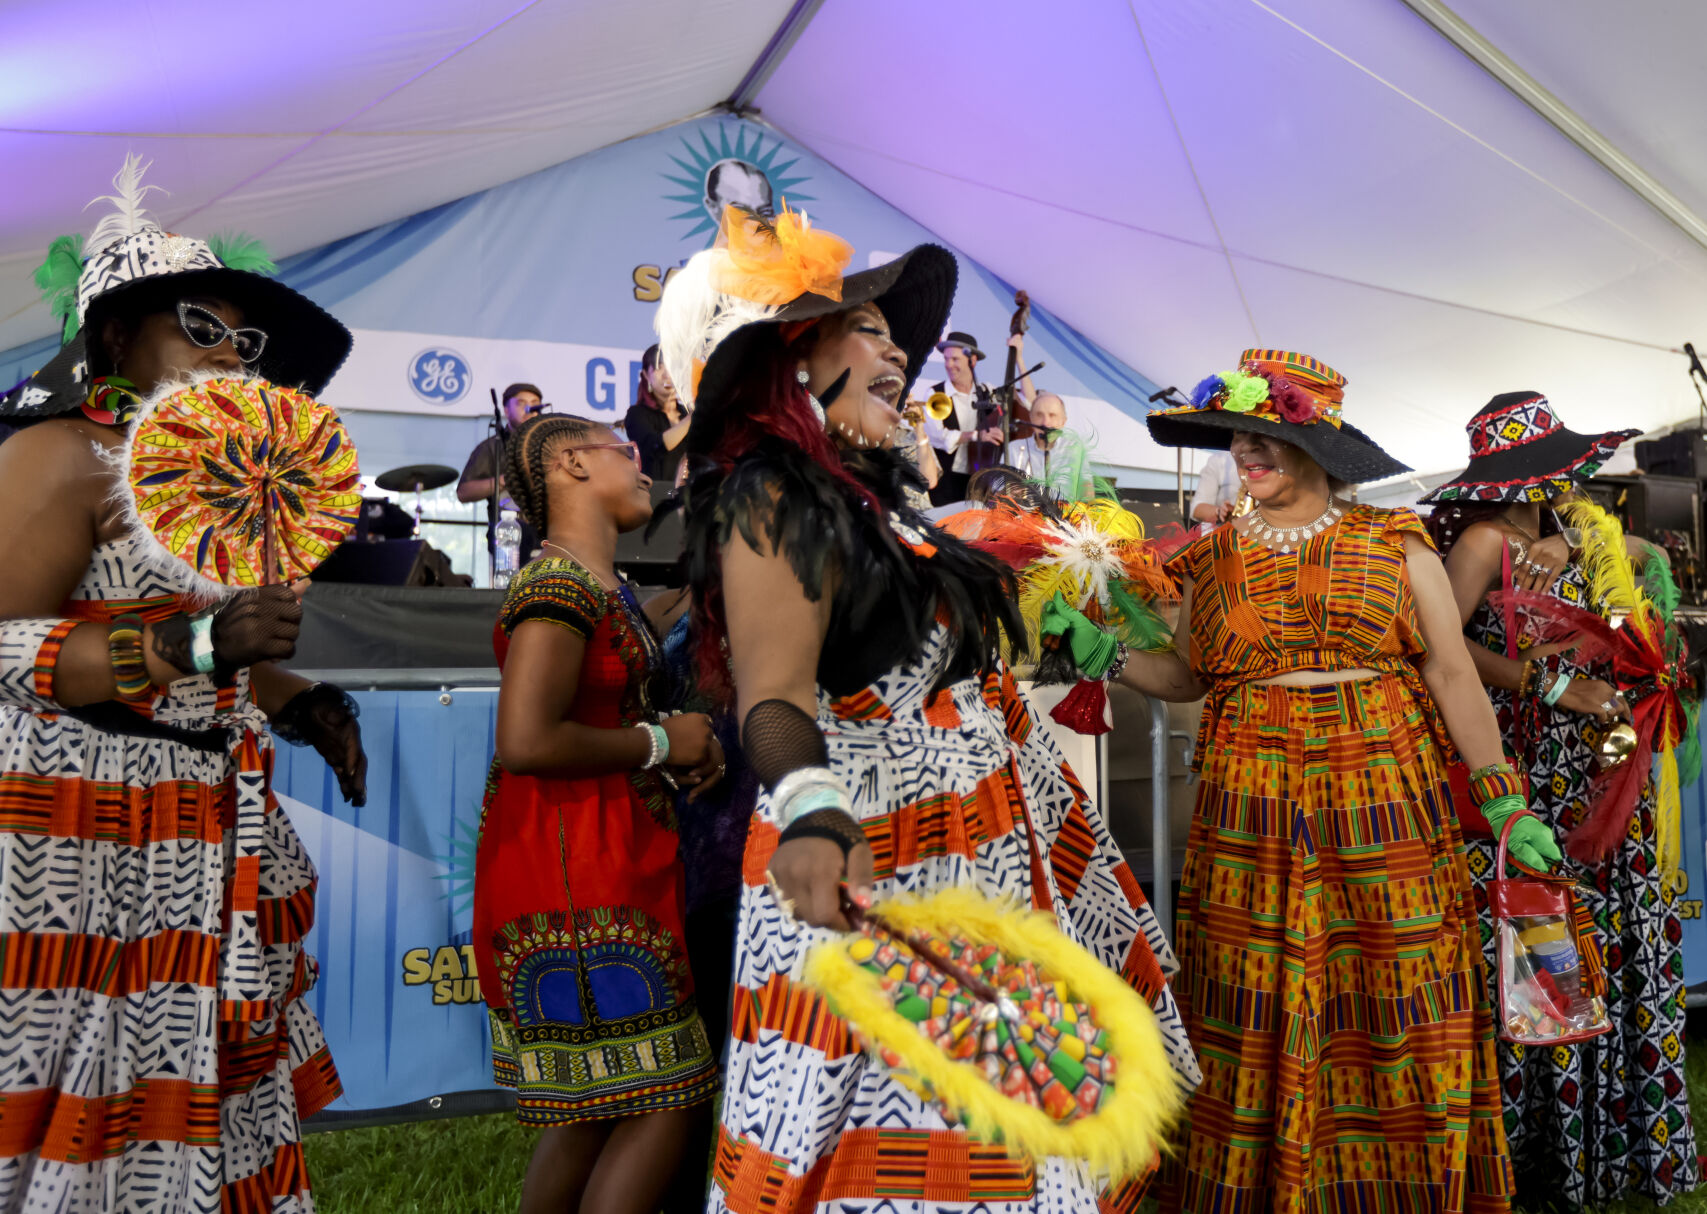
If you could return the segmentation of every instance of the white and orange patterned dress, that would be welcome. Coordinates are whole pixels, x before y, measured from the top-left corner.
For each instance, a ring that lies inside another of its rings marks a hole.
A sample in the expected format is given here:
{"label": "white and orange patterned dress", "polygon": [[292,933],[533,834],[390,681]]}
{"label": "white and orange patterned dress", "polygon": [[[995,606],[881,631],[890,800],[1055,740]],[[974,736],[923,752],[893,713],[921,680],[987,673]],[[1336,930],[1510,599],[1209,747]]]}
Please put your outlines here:
{"label": "white and orange patterned dress", "polygon": [[128,612],[158,620],[178,610],[186,583],[147,565],[129,539],[101,545],[58,618],[0,621],[0,1213],[303,1211],[312,1210],[298,1124],[341,1091],[319,1025],[303,999],[317,972],[301,943],[313,920],[316,871],[270,791],[271,743],[244,674],[224,690],[202,675],[177,681],[144,712],[176,738],[102,729],[62,710],[51,699],[53,662],[64,637],[79,621],[106,621]]}

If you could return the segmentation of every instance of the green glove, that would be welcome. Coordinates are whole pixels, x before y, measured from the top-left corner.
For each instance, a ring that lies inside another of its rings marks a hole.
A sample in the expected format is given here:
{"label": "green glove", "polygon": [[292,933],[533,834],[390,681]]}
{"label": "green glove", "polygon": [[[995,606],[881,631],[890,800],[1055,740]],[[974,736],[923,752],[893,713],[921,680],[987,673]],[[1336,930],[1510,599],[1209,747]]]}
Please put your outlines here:
{"label": "green glove", "polygon": [[1045,636],[1059,636],[1070,652],[1077,667],[1084,676],[1093,679],[1102,677],[1113,663],[1118,650],[1117,639],[1099,628],[1080,612],[1070,606],[1058,592],[1052,599],[1044,604],[1040,619],[1040,632]]}
{"label": "green glove", "polygon": [[1513,794],[1494,798],[1480,808],[1496,839],[1501,835],[1507,822],[1514,814],[1523,813],[1523,817],[1513,825],[1506,844],[1509,857],[1531,868],[1544,871],[1563,858],[1552,831],[1538,818],[1528,813],[1522,796]]}

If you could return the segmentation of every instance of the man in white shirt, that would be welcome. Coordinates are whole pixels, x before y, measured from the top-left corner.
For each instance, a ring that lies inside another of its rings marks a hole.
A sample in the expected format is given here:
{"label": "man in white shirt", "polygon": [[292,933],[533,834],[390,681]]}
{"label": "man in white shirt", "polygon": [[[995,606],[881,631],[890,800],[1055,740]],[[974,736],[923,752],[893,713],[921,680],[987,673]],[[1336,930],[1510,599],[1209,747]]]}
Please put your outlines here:
{"label": "man in white shirt", "polygon": [[941,476],[931,495],[933,505],[940,506],[964,500],[971,471],[970,448],[975,441],[1001,445],[1003,436],[999,427],[979,429],[980,405],[989,408],[990,388],[976,381],[975,364],[984,357],[974,338],[964,332],[950,332],[937,348],[944,358],[949,378],[933,386],[933,392],[942,392],[949,396],[954,408],[943,421],[927,417],[926,432],[932,447],[937,453]]}
{"label": "man in white shirt", "polygon": [[1030,415],[1034,431],[1032,435],[1009,443],[1005,463],[1032,479],[1042,479],[1047,475],[1049,452],[1054,439],[1052,432],[1066,428],[1067,417],[1064,401],[1055,393],[1043,392],[1035,396],[1030,406]]}
{"label": "man in white shirt", "polygon": [[1212,529],[1231,517],[1242,490],[1237,464],[1230,452],[1217,450],[1209,456],[1199,474],[1190,509],[1190,522],[1201,525],[1201,530]]}

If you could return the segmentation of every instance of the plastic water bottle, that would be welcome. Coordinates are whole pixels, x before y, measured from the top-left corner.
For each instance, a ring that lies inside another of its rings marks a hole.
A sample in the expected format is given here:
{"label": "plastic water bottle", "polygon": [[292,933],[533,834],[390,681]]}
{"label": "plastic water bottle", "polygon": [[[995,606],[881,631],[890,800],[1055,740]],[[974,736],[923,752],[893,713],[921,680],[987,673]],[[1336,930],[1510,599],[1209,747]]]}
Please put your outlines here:
{"label": "plastic water bottle", "polygon": [[522,530],[514,512],[509,510],[503,510],[494,531],[495,557],[495,588],[506,589],[520,565],[520,550]]}
{"label": "plastic water bottle", "polygon": [[1519,939],[1530,952],[1539,979],[1541,972],[1545,972],[1558,996],[1560,1010],[1570,1014],[1581,997],[1580,957],[1568,924],[1561,918],[1518,919]]}

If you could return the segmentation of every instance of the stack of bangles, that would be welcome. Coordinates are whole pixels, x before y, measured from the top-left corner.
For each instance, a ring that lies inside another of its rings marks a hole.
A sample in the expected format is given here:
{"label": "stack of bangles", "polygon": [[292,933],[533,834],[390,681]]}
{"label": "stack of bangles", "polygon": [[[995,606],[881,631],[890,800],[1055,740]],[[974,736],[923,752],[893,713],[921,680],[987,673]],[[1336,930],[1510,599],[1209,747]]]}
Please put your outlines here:
{"label": "stack of bangles", "polygon": [[1477,769],[1470,773],[1469,784],[1471,799],[1481,809],[1483,816],[1491,821],[1496,817],[1502,821],[1514,811],[1526,809],[1526,803],[1522,779],[1510,762],[1501,762]]}
{"label": "stack of bangles", "polygon": [[1521,699],[1533,695],[1549,707],[1555,705],[1569,687],[1572,679],[1559,672],[1546,670],[1538,659],[1527,659],[1523,663],[1517,694]]}
{"label": "stack of bangles", "polygon": [[143,647],[143,632],[145,625],[141,617],[133,614],[117,616],[110,622],[108,636],[109,656],[119,699],[128,704],[145,704],[153,697],[154,686],[147,670]]}
{"label": "stack of bangles", "polygon": [[772,791],[782,832],[778,845],[800,838],[822,838],[836,843],[846,856],[858,844],[866,841],[864,833],[853,816],[851,798],[844,783],[827,767],[816,766],[797,769],[780,778]]}

